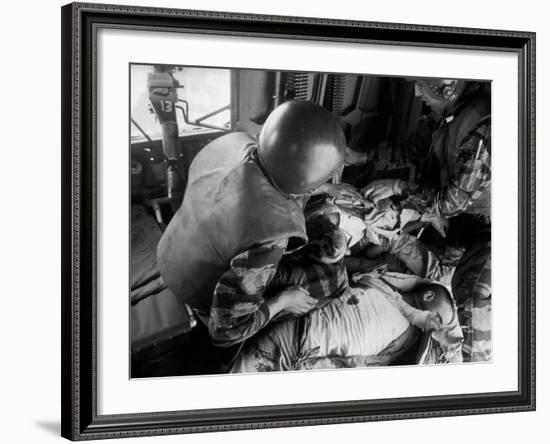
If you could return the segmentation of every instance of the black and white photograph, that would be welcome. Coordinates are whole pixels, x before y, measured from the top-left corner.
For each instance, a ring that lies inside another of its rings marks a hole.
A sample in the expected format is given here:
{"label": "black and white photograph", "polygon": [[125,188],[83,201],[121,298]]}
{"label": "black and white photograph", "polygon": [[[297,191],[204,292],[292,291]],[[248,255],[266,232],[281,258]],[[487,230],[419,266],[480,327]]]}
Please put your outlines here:
{"label": "black and white photograph", "polygon": [[346,369],[375,366],[468,365],[492,362],[491,243],[491,80],[483,79],[385,76],[362,73],[306,72],[139,63],[129,63],[130,236],[130,378]]}
{"label": "black and white photograph", "polygon": [[171,0],[66,1],[7,2],[2,28],[3,79],[3,289],[2,443],[48,444],[82,441],[157,444],[228,444],[355,443],[458,444],[543,442],[550,423],[550,386],[544,380],[550,357],[548,235],[550,179],[549,140],[550,89],[544,82],[550,61],[550,9],[533,0],[508,5],[472,0],[443,4],[437,0],[367,2]]}

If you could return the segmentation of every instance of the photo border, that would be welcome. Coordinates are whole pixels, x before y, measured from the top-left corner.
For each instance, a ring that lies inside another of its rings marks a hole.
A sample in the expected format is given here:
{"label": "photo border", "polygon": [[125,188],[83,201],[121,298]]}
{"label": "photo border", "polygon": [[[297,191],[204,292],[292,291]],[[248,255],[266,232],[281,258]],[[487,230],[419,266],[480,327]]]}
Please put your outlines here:
{"label": "photo border", "polygon": [[[74,3],[62,7],[62,308],[62,436],[72,440],[111,438],[278,427],[524,411],[535,410],[535,33],[510,31],[278,16],[95,4]],[[97,283],[96,254],[97,175],[96,154],[96,72],[97,67],[96,52],[97,30],[101,28],[210,34],[409,46],[515,52],[518,58],[519,104],[518,164],[519,230],[518,383],[517,391],[337,402],[107,415],[97,415],[96,333],[97,325],[96,296]]]}

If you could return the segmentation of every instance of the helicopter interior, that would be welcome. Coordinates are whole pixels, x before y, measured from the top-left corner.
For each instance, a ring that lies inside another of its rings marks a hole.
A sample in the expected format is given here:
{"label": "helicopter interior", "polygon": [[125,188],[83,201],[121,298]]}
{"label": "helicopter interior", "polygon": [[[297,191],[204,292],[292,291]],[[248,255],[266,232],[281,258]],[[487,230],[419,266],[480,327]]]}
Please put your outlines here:
{"label": "helicopter interior", "polygon": [[131,377],[142,377],[199,374],[210,358],[203,353],[205,337],[202,326],[188,306],[182,305],[163,282],[156,264],[156,247],[164,229],[181,203],[185,192],[188,170],[196,154],[211,141],[229,132],[243,131],[256,138],[268,114],[278,105],[289,99],[309,100],[321,105],[333,113],[342,126],[349,146],[358,156],[364,156],[365,164],[345,168],[341,177],[359,187],[377,178],[400,178],[408,180],[415,176],[414,166],[402,164],[393,148],[410,135],[423,111],[423,105],[414,92],[414,83],[406,79],[352,74],[291,72],[241,69],[229,69],[140,64],[131,66],[130,166],[131,188],[131,287],[130,296],[131,318]]}

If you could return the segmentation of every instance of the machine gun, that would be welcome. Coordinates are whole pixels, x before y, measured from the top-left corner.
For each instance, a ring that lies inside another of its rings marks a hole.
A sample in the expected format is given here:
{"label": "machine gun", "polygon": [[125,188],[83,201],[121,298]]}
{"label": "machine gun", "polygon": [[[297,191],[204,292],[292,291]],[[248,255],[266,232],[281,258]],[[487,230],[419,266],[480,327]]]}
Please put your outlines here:
{"label": "machine gun", "polygon": [[[177,89],[183,87],[173,75],[177,67],[166,65],[156,65],[153,72],[148,74],[147,86],[152,109],[162,127],[162,136],[163,150],[167,165],[167,176],[168,198],[174,212],[179,207],[183,198],[185,183],[185,173],[181,171],[179,162],[178,141],[179,133],[176,110],[181,110],[183,121],[188,126],[225,132],[231,131],[231,126],[221,126],[208,123],[204,121],[231,109],[231,104],[225,105],[191,121],[190,118],[189,101],[178,98]],[[133,122],[144,135],[145,133],[136,122]]]}
{"label": "machine gun", "polygon": [[176,113],[176,104],[178,101],[177,90],[180,86],[177,80],[173,77],[172,73],[174,68],[171,66],[155,66],[154,71],[148,75],[147,83],[150,101],[155,114],[162,128],[162,142],[167,164],[167,178],[168,198],[174,211],[179,207],[183,199],[184,183],[179,166],[177,146],[178,140],[178,127]]}

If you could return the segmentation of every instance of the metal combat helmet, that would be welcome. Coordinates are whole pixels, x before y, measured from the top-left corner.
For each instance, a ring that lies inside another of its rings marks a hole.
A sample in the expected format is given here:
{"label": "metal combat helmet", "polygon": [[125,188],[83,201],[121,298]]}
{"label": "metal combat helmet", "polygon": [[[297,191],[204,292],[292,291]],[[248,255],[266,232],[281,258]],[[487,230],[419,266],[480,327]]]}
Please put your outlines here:
{"label": "metal combat helmet", "polygon": [[308,101],[292,100],[284,103],[276,108],[268,117],[259,136],[259,142],[258,153],[260,161],[270,180],[277,189],[287,195],[297,195],[310,193],[335,174],[343,164],[346,144],[343,132],[335,118],[330,112],[321,106]]}
{"label": "metal combat helmet", "polygon": [[464,90],[466,85],[466,82],[462,80],[442,79],[416,79],[415,94],[422,97],[433,109],[442,109],[454,102],[458,99]]}

